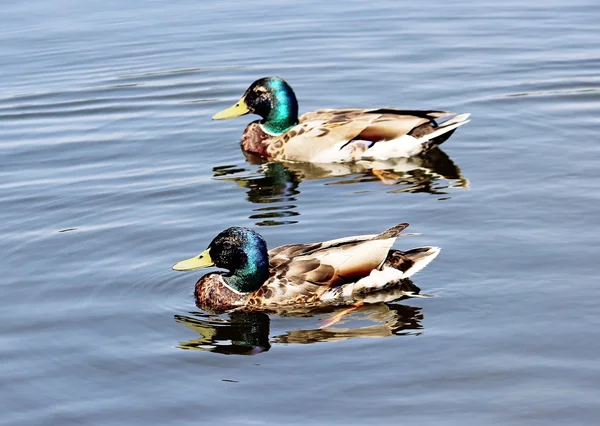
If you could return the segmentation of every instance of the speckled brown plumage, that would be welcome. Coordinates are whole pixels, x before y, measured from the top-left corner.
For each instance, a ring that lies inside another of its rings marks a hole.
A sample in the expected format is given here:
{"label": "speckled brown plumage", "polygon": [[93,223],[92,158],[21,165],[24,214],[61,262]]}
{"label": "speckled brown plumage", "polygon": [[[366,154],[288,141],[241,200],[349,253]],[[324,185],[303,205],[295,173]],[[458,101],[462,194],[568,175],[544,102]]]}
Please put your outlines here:
{"label": "speckled brown plumage", "polygon": [[267,149],[270,143],[271,136],[264,132],[259,126],[258,121],[254,121],[247,126],[242,136],[241,143],[242,148],[244,151],[258,155],[262,157],[268,158],[269,156]]}
{"label": "speckled brown plumage", "polygon": [[247,297],[247,295],[239,294],[224,285],[220,273],[212,273],[204,276],[195,284],[195,298],[197,306],[209,312],[222,312],[241,305]]}

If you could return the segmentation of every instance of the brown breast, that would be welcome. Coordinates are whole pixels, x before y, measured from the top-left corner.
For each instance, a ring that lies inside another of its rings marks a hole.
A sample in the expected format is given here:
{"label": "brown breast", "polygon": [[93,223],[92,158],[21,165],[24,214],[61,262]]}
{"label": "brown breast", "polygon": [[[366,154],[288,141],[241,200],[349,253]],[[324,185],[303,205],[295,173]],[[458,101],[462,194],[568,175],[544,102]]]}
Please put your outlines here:
{"label": "brown breast", "polygon": [[264,132],[259,125],[257,120],[247,126],[242,136],[241,143],[243,151],[253,153],[262,157],[268,158],[270,157],[267,151],[270,142],[271,136]]}
{"label": "brown breast", "polygon": [[248,295],[238,294],[223,284],[220,274],[215,273],[211,273],[204,276],[196,283],[195,290],[195,297],[196,305],[201,309],[215,314],[222,313],[243,305],[248,297]]}

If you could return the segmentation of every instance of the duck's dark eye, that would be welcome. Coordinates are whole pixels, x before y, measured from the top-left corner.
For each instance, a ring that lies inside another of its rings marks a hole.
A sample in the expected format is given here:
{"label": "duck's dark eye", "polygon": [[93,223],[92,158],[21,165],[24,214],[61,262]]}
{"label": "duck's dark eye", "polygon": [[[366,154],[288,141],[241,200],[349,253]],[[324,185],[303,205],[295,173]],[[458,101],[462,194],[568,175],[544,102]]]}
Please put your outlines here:
{"label": "duck's dark eye", "polygon": [[264,88],[260,87],[255,89],[255,92],[257,96],[261,96],[265,94],[266,92],[266,90]]}

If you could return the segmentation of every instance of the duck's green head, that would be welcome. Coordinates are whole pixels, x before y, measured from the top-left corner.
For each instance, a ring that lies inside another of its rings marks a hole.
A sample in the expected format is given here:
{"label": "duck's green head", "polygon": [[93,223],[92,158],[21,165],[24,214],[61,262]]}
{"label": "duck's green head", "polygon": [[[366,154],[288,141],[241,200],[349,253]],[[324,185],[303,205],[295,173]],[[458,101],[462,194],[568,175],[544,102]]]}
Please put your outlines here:
{"label": "duck's green head", "polygon": [[230,227],[216,236],[205,251],[194,257],[180,262],[173,266],[173,270],[185,271],[213,266],[228,270],[228,274],[222,275],[225,282],[236,291],[243,293],[247,293],[257,290],[269,277],[269,262],[266,242],[259,234],[250,229],[241,227]]}
{"label": "duck's green head", "polygon": [[263,129],[270,134],[277,135],[285,132],[298,123],[298,106],[295,94],[291,87],[282,79],[278,77],[265,77],[256,81],[247,89],[245,93],[235,105],[231,107],[219,112],[213,116],[213,120],[227,119],[236,117],[250,113],[256,114],[262,117],[260,123]]}

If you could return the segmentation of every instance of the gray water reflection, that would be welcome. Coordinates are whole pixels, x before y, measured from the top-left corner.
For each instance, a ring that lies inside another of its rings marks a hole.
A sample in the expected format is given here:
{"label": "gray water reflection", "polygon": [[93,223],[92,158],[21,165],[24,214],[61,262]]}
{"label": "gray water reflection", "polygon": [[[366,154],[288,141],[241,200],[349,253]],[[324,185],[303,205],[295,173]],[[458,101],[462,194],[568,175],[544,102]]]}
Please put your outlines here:
{"label": "gray water reflection", "polygon": [[[227,319],[199,312],[190,315],[174,315],[175,320],[198,333],[201,336],[178,344],[179,349],[208,351],[222,354],[255,355],[270,350],[273,344],[309,344],[321,342],[333,342],[357,338],[370,338],[398,336],[419,335],[423,333],[421,308],[400,304],[378,303],[380,304],[364,305],[350,313],[334,326],[325,328],[295,329],[270,337],[271,319],[268,314],[260,312],[248,313],[230,313]],[[307,313],[302,316],[325,315],[324,322],[342,309],[338,308],[328,311]],[[371,324],[360,326],[354,323],[364,324],[366,322]],[[339,326],[351,323],[347,326]]]}
{"label": "gray water reflection", "polygon": [[301,196],[300,186],[303,181],[323,180],[325,185],[348,185],[366,183],[372,183],[374,191],[382,188],[387,193],[428,193],[446,200],[452,188],[469,188],[469,180],[463,176],[461,170],[443,150],[436,148],[421,156],[380,161],[364,161],[353,163],[325,164],[269,162],[260,157],[244,152],[247,164],[260,167],[250,169],[246,164],[240,165],[232,164],[213,167],[213,177],[217,180],[234,183],[239,187],[246,189],[247,199],[250,203],[268,206],[254,208],[249,216],[259,226],[271,226],[298,223],[293,218],[301,214],[297,201]]}

